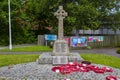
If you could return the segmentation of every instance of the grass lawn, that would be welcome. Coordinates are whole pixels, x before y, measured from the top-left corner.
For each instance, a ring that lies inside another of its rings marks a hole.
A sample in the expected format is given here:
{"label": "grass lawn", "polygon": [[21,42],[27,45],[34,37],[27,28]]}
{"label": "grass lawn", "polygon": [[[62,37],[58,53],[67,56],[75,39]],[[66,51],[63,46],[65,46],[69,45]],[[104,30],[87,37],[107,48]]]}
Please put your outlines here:
{"label": "grass lawn", "polygon": [[29,47],[25,47],[13,48],[12,50],[6,49],[1,49],[0,52],[36,52],[47,51],[51,51],[52,49],[47,46],[27,46]]}
{"label": "grass lawn", "polygon": [[11,65],[16,64],[23,63],[36,61],[36,60],[39,56],[39,54],[0,54],[0,67],[9,65],[13,64]]}
{"label": "grass lawn", "polygon": [[[30,62],[36,61],[36,60],[39,56],[39,54],[0,54],[0,67],[5,66],[12,64],[16,64]],[[120,58],[115,57],[101,54],[80,54],[83,59],[84,57],[84,59],[93,63],[105,65],[117,68],[120,68]]]}
{"label": "grass lawn", "polygon": [[82,58],[93,63],[106,65],[109,66],[117,68],[120,68],[120,58],[119,58],[112,56],[100,54],[80,54]]}

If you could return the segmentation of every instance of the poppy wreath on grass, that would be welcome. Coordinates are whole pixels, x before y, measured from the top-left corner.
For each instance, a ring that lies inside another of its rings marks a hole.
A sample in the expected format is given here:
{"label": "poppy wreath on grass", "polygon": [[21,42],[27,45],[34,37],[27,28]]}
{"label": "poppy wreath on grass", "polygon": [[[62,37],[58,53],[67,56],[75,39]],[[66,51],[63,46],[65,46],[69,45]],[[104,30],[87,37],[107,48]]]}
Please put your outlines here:
{"label": "poppy wreath on grass", "polygon": [[[113,69],[111,68],[105,67],[99,68],[98,66],[92,65],[91,66],[91,62],[86,61],[82,61],[81,63],[74,62],[70,62],[67,64],[62,65],[58,66],[51,67],[53,68],[51,70],[58,73],[65,74],[65,75],[68,74],[75,72],[87,72],[92,71],[98,74],[104,74],[106,72],[113,72]],[[107,75],[106,80],[117,80],[117,77],[115,76],[108,76]]]}

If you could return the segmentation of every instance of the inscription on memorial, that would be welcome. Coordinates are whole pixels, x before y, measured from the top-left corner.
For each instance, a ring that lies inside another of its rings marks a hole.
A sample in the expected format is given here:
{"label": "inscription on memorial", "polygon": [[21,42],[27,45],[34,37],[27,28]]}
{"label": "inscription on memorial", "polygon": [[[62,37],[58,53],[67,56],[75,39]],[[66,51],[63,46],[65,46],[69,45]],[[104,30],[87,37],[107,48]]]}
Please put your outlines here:
{"label": "inscription on memorial", "polygon": [[54,44],[56,45],[56,50],[55,48],[56,52],[60,52],[61,46],[61,44],[59,43]]}
{"label": "inscription on memorial", "polygon": [[57,43],[55,44],[56,46],[56,50],[55,48],[56,52],[64,52],[62,53],[67,52],[67,44],[65,43]]}
{"label": "inscription on memorial", "polygon": [[67,52],[67,43],[66,45],[65,43],[61,45],[62,49],[63,47],[62,52]]}
{"label": "inscription on memorial", "polygon": [[62,58],[61,56],[61,63],[65,63],[63,62],[67,61],[67,58],[63,56]]}
{"label": "inscription on memorial", "polygon": [[53,63],[56,63],[54,64],[59,63],[58,58],[54,56],[53,59]]}
{"label": "inscription on memorial", "polygon": [[66,56],[53,56],[53,63],[54,65],[61,64],[67,64],[68,62],[68,57]]}

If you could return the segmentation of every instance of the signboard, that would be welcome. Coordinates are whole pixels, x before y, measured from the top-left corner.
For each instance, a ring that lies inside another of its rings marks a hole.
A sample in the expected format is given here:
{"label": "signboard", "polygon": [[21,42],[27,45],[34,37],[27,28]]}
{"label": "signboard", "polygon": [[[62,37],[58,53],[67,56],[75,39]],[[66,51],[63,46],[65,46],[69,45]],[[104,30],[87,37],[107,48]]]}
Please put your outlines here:
{"label": "signboard", "polygon": [[50,34],[46,34],[45,36],[45,40],[57,40],[57,35]]}
{"label": "signboard", "polygon": [[85,37],[71,37],[71,46],[74,47],[83,47],[87,46],[87,38]]}

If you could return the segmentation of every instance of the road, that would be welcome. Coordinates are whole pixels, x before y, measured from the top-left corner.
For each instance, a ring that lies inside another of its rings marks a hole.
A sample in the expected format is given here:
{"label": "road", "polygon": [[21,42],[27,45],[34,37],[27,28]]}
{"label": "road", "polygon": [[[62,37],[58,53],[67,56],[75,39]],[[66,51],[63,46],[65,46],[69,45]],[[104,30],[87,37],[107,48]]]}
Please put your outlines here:
{"label": "road", "polygon": [[117,49],[118,48],[101,48],[103,49],[100,48],[98,49],[94,49],[86,50],[88,49],[78,50],[72,50],[72,52],[77,52],[87,54],[91,53],[98,54],[105,54],[113,56],[118,57],[120,58],[120,54],[118,54],[116,53]]}
{"label": "road", "polygon": [[[120,54],[118,54],[116,53],[117,49],[118,48],[99,48],[97,49],[87,49],[73,50],[69,51],[71,52],[75,52],[87,54],[91,53],[98,54],[105,54],[113,56],[120,58]],[[0,52],[0,54],[22,54],[20,53],[27,54],[40,54],[40,52]],[[28,46],[28,45],[19,45],[21,46],[17,45],[19,46],[13,46],[15,47],[19,47]],[[5,47],[0,47],[0,49],[7,48],[9,47],[7,46]],[[32,45],[29,45],[29,47],[30,46]]]}

